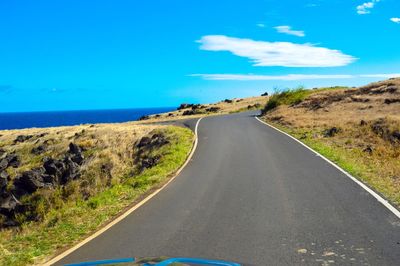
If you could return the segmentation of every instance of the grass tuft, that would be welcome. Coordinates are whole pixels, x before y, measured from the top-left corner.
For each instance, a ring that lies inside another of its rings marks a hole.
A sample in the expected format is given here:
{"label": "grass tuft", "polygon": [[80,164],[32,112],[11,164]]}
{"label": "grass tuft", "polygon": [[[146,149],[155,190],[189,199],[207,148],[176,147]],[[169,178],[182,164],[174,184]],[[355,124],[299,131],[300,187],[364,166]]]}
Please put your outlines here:
{"label": "grass tuft", "polygon": [[281,105],[293,105],[298,104],[302,101],[309,95],[314,92],[310,90],[306,90],[304,87],[300,86],[300,87],[294,89],[276,90],[272,96],[269,99],[262,112],[264,114],[271,110],[272,110]]}

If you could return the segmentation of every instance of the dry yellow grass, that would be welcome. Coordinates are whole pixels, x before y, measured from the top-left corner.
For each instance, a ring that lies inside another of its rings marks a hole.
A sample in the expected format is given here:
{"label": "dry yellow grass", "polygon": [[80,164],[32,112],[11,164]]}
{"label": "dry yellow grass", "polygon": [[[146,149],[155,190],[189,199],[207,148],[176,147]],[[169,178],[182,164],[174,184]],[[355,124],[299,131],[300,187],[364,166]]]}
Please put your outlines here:
{"label": "dry yellow grass", "polygon": [[[127,123],[120,123],[118,124],[106,124],[86,125],[62,127],[42,128],[34,128],[18,130],[6,130],[0,131],[0,148],[9,153],[14,152],[20,156],[21,160],[21,166],[15,169],[9,167],[10,174],[12,177],[22,172],[38,166],[41,164],[44,157],[58,157],[67,151],[69,143],[73,142],[86,149],[91,156],[89,164],[86,164],[86,168],[90,168],[90,164],[96,164],[100,161],[106,158],[107,162],[112,164],[113,176],[117,176],[129,165],[128,161],[131,161],[132,157],[133,143],[150,132],[163,126],[148,125],[144,126]],[[36,155],[31,152],[33,148],[43,145],[48,142],[46,151],[42,154]],[[18,135],[29,135],[33,137],[26,141],[13,144]]]}
{"label": "dry yellow grass", "polygon": [[[397,135],[400,131],[400,79],[389,80],[370,84],[364,87],[348,89],[329,89],[315,92],[299,103],[290,106],[282,105],[266,113],[264,119],[291,133],[303,141],[321,151],[335,160],[372,187],[383,194],[398,206],[400,205],[400,140]],[[328,136],[326,131],[334,127],[338,129],[338,133]]]}

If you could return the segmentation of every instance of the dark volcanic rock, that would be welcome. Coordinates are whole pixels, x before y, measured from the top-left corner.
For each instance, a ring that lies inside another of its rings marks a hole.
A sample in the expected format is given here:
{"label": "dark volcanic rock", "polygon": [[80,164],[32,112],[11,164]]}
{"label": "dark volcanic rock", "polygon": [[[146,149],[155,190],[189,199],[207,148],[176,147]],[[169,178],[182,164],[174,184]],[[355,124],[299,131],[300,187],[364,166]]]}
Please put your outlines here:
{"label": "dark volcanic rock", "polygon": [[332,137],[336,135],[336,134],[340,132],[340,129],[336,127],[333,127],[324,131],[324,137]]}
{"label": "dark volcanic rock", "polygon": [[195,105],[193,104],[182,103],[177,109],[178,110],[180,110],[193,107]]}
{"label": "dark volcanic rock", "polygon": [[169,143],[169,140],[162,134],[157,133],[149,137],[144,137],[135,145],[136,151],[136,157],[135,162],[138,166],[140,171],[142,171],[147,168],[151,168],[159,162],[162,157],[158,155],[154,156],[150,156],[151,152],[155,149],[157,149]]}
{"label": "dark volcanic rock", "polygon": [[371,128],[372,131],[383,139],[389,141],[393,144],[397,144],[400,143],[400,131],[398,130],[391,131],[389,128],[387,121],[383,118],[380,118],[372,123]]}
{"label": "dark volcanic rock", "polygon": [[386,138],[389,133],[389,130],[385,119],[381,118],[377,120],[373,122],[373,123],[371,126],[372,131],[376,134],[383,138]]}
{"label": "dark volcanic rock", "polygon": [[219,111],[221,109],[218,107],[210,107],[206,109],[204,109],[208,112],[214,113]]}
{"label": "dark volcanic rock", "polygon": [[8,166],[8,159],[7,161],[4,157],[3,159],[0,159],[0,170],[5,170]]}
{"label": "dark volcanic rock", "polygon": [[365,120],[361,120],[360,122],[360,126],[364,126],[368,124],[367,123]]}
{"label": "dark volcanic rock", "polygon": [[38,134],[37,137],[40,138],[45,136],[49,134],[50,133],[40,133],[42,134]]}
{"label": "dark volcanic rock", "polygon": [[266,93],[261,94],[261,96],[268,96],[269,95],[268,92],[264,92]]}
{"label": "dark volcanic rock", "polygon": [[63,162],[65,165],[65,169],[62,170],[64,170],[61,178],[61,184],[65,184],[80,177],[80,169],[78,164],[73,161],[70,157],[66,156],[63,161]]}
{"label": "dark volcanic rock", "polygon": [[146,115],[142,116],[138,119],[141,121],[145,120],[149,120],[150,118],[150,116]]}
{"label": "dark volcanic rock", "polygon": [[7,186],[9,177],[8,173],[4,170],[2,171],[0,171],[0,195],[4,192]]}
{"label": "dark volcanic rock", "polygon": [[365,152],[371,154],[373,153],[373,149],[372,146],[368,145],[364,150],[363,148],[363,152]]}
{"label": "dark volcanic rock", "polygon": [[70,143],[69,146],[69,153],[73,154],[77,154],[82,153],[82,149],[77,145],[73,143]]}
{"label": "dark volcanic rock", "polygon": [[393,131],[391,134],[391,138],[389,139],[393,142],[400,142],[400,131],[398,130]]}
{"label": "dark volcanic rock", "polygon": [[20,161],[19,157],[15,154],[9,154],[11,155],[7,155],[6,157],[8,160],[8,167],[11,167],[16,168],[20,166]]}
{"label": "dark volcanic rock", "polygon": [[32,148],[31,153],[37,155],[39,155],[43,153],[47,150],[47,146],[43,144],[41,145],[40,145],[36,147]]}
{"label": "dark volcanic rock", "polygon": [[385,99],[384,102],[386,104],[400,103],[400,99],[395,98],[393,99]]}
{"label": "dark volcanic rock", "polygon": [[229,99],[226,99],[222,102],[228,103],[232,103],[233,101]]}
{"label": "dark volcanic rock", "polygon": [[15,168],[19,167],[20,163],[19,157],[15,154],[13,153],[5,156],[4,158],[0,159],[0,170],[3,170],[9,167],[11,167]]}
{"label": "dark volcanic rock", "polygon": [[193,110],[185,110],[182,115],[185,116],[191,115],[195,115],[197,113]]}
{"label": "dark volcanic rock", "polygon": [[142,171],[147,168],[151,168],[157,164],[160,161],[161,157],[162,156],[156,155],[158,156],[150,157],[146,157],[142,159],[140,165],[141,163],[141,171]]}
{"label": "dark volcanic rock", "polygon": [[54,177],[53,180],[58,183],[62,176],[64,171],[66,168],[65,164],[60,160],[58,160],[50,158],[45,158],[43,165],[46,174]]}
{"label": "dark volcanic rock", "polygon": [[199,109],[204,108],[204,106],[199,104],[193,104],[191,108],[192,110],[196,110]]}
{"label": "dark volcanic rock", "polygon": [[136,144],[136,148],[137,148],[140,150],[150,150],[156,147],[158,147],[157,148],[169,143],[169,142],[164,135],[156,133],[157,134],[153,134],[152,137],[148,137],[146,136],[141,138],[141,140]]}
{"label": "dark volcanic rock", "polygon": [[84,158],[82,151],[83,152],[82,148],[77,145],[73,143],[70,143],[69,146],[69,152],[72,156],[71,155],[71,160],[79,165],[83,164]]}
{"label": "dark volcanic rock", "polygon": [[21,143],[26,141],[32,138],[34,136],[32,135],[20,135],[14,140],[14,144],[19,143],[17,142],[21,142]]}
{"label": "dark volcanic rock", "polygon": [[370,101],[371,100],[367,98],[351,97],[349,98],[354,102],[366,103]]}
{"label": "dark volcanic rock", "polygon": [[12,216],[14,212],[21,204],[16,198],[13,194],[2,194],[4,195],[0,195],[0,213],[4,215],[9,218]]}
{"label": "dark volcanic rock", "polygon": [[141,148],[147,146],[151,143],[151,138],[149,137],[144,136],[146,137],[142,137],[138,144],[136,146],[137,148]]}
{"label": "dark volcanic rock", "polygon": [[45,187],[45,183],[43,179],[44,169],[42,168],[36,168],[29,171],[23,172],[21,176],[17,177],[14,181],[14,190],[15,194],[19,197],[25,194],[30,194],[36,191],[37,189]]}

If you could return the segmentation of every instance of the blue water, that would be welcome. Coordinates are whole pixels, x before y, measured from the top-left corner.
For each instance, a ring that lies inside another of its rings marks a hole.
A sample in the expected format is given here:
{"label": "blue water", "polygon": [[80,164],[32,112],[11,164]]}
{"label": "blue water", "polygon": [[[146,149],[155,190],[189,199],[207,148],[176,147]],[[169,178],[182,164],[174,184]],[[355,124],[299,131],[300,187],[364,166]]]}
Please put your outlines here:
{"label": "blue water", "polygon": [[163,107],[161,108],[146,108],[130,109],[108,110],[96,110],[74,111],[35,112],[7,113],[0,113],[0,129],[18,129],[36,127],[44,127],[61,126],[85,124],[98,123],[110,123],[132,121],[139,119],[142,116],[172,111],[177,108],[171,107]]}

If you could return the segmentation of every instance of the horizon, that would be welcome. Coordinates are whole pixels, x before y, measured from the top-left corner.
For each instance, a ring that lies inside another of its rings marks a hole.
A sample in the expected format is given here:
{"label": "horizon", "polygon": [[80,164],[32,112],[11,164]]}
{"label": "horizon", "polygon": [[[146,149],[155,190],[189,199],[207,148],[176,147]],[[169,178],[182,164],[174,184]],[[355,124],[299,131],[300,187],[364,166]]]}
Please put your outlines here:
{"label": "horizon", "polygon": [[87,2],[42,0],[19,4],[14,2],[0,3],[0,33],[3,37],[0,47],[0,113],[114,110],[168,107],[178,106],[182,103],[206,103],[215,102],[228,98],[241,98],[259,95],[264,92],[272,93],[274,88],[349,86],[358,86],[392,77],[400,77],[398,45],[400,38],[400,2],[393,0],[331,0],[309,0],[299,1],[255,0],[242,3],[204,1],[194,3],[180,0],[166,2],[150,1],[135,3],[128,0]]}
{"label": "horizon", "polygon": [[0,112],[0,114],[13,114],[32,113],[48,113],[67,112],[87,112],[106,111],[115,111],[134,110],[138,110],[157,109],[176,108],[179,106],[159,106],[157,107],[144,107],[138,108],[132,107],[134,108],[120,108],[100,109],[76,109],[60,110],[56,110],[36,111],[26,111],[4,112]]}

